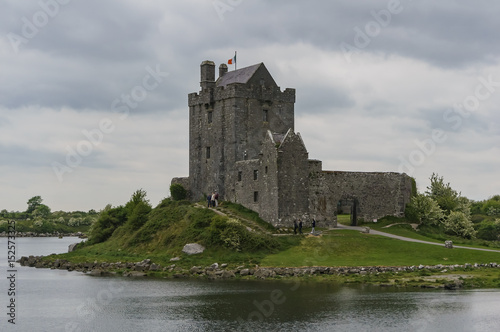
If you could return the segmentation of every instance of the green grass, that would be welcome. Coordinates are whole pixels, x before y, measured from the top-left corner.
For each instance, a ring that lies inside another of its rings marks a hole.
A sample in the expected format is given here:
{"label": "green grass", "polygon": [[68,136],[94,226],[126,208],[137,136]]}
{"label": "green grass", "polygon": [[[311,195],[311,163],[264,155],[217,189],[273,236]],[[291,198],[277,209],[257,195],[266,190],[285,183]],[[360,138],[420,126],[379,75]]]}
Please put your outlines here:
{"label": "green grass", "polygon": [[[441,230],[434,227],[419,227],[418,230],[414,230],[408,222],[404,218],[390,217],[384,217],[376,223],[364,224],[375,230],[401,236],[430,242],[443,243],[447,240],[452,240],[455,245],[456,245],[489,249],[500,249],[500,244],[497,242],[478,239],[466,239],[448,235]],[[383,227],[392,224],[398,224],[387,228]]]}
{"label": "green grass", "polygon": [[351,218],[350,214],[341,214],[337,215],[337,222],[343,225],[350,226],[351,224]]}
{"label": "green grass", "polygon": [[266,266],[286,267],[313,266],[388,266],[454,264],[500,262],[500,253],[496,253],[461,249],[447,249],[443,247],[425,244],[408,242],[370,234],[363,234],[357,231],[343,230],[336,230],[321,237],[308,237],[303,239],[300,245],[275,254],[269,255],[261,261],[261,265]]}
{"label": "green grass", "polygon": [[[440,246],[407,242],[390,238],[347,230],[325,230],[321,237],[305,236],[273,236],[257,232],[249,232],[242,224],[216,214],[208,209],[196,207],[185,202],[164,201],[149,213],[147,221],[136,230],[126,223],[116,228],[109,239],[101,243],[82,245],[74,252],[47,258],[52,259],[60,258],[75,262],[97,261],[102,262],[136,262],[148,258],[164,267],[173,264],[169,259],[180,256],[180,261],[174,262],[177,266],[188,268],[195,265],[207,266],[215,262],[228,263],[230,268],[242,265],[248,267],[256,265],[282,267],[315,266],[388,266],[481,263],[500,262],[500,253],[486,252],[462,249],[446,249]],[[383,229],[384,225],[402,221],[397,218],[383,218],[379,223],[368,225],[382,231],[403,236],[429,241],[434,241],[413,231],[408,224],[398,225]],[[262,223],[254,212],[232,203],[224,208],[231,210],[231,218],[251,219],[256,223]],[[194,242],[200,243],[207,248],[203,254],[189,256],[182,253],[183,245]],[[349,221],[349,215],[342,215],[338,218]]]}

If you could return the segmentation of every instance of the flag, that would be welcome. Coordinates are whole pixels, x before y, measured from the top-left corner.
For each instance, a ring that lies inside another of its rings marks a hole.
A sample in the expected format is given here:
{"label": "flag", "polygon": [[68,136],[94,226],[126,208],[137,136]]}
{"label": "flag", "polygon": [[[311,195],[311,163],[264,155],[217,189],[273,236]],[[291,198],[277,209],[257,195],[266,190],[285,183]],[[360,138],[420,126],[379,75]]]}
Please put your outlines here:
{"label": "flag", "polygon": [[228,64],[236,64],[236,51],[234,57],[228,60]]}

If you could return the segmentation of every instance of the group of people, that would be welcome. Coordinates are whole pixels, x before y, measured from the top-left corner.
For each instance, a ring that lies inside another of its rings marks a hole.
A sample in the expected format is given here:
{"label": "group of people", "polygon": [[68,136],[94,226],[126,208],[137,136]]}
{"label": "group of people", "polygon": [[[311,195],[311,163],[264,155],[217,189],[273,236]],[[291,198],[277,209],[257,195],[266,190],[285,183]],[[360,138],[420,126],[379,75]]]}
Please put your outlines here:
{"label": "group of people", "polygon": [[[302,220],[299,219],[299,221],[297,224],[297,220],[294,220],[294,234],[297,234],[297,229],[299,232],[299,234],[303,234],[302,230],[303,226],[303,224]],[[311,234],[314,234],[316,225],[316,220],[313,218],[311,222],[312,227]]]}
{"label": "group of people", "polygon": [[218,200],[219,196],[218,192],[212,192],[212,194],[207,196],[207,207],[217,207],[218,205]]}

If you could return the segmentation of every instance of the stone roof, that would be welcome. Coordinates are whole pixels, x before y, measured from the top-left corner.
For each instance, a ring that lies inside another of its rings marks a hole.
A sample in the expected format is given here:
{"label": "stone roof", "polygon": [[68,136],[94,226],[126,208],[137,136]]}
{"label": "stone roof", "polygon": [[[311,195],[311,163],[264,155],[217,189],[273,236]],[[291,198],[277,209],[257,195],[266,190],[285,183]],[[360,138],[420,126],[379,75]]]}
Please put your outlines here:
{"label": "stone roof", "polygon": [[222,86],[224,87],[229,84],[236,83],[242,83],[244,84],[248,82],[263,63],[258,64],[254,65],[225,73],[222,77],[219,77],[216,83],[217,86]]}

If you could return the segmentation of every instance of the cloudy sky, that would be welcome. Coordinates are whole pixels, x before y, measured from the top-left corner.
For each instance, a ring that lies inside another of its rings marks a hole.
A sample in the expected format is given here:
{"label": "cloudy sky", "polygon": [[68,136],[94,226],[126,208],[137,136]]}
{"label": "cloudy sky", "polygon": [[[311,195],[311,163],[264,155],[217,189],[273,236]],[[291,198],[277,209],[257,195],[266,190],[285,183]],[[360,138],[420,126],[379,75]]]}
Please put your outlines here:
{"label": "cloudy sky", "polygon": [[419,191],[425,191],[431,173],[436,172],[465,196],[475,200],[482,200],[500,192],[500,33],[500,1],[441,0],[339,1],[259,0],[49,0],[31,1],[3,0],[0,16],[0,209],[23,211],[29,198],[39,194],[52,210],[100,210],[107,204],[118,205],[125,203],[136,189],[145,189],[153,206],[168,195],[171,177],[188,175],[188,117],[187,94],[199,91],[199,65],[204,59],[224,63],[238,51],[238,68],[264,62],[280,88],[296,88],[295,128],[303,137],[311,159],[321,159],[325,170],[405,172],[416,178]]}

